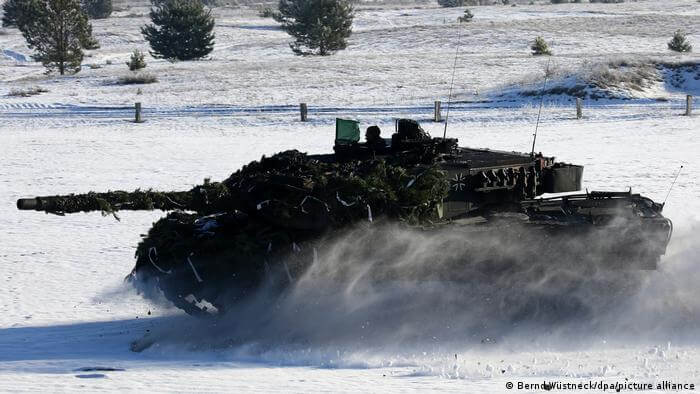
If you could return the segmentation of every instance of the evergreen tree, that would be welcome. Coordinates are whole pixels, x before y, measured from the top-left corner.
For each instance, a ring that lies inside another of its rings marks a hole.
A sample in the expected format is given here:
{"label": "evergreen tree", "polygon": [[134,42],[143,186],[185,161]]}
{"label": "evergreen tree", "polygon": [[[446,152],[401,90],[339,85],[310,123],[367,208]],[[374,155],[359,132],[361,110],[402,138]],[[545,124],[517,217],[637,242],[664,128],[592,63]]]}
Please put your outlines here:
{"label": "evergreen tree", "polygon": [[210,10],[206,10],[201,0],[164,0],[154,2],[150,14],[152,24],[142,27],[141,32],[149,43],[152,49],[151,54],[154,58],[163,58],[173,60],[189,60],[201,58],[209,54],[213,49],[215,35],[213,33],[215,22]]}
{"label": "evergreen tree", "polygon": [[99,42],[93,37],[92,32],[92,25],[88,23],[87,25],[86,32],[87,32],[82,38],[82,47],[85,49],[92,50],[100,48]]}
{"label": "evergreen tree", "polygon": [[112,0],[82,0],[82,7],[89,17],[93,19],[101,19],[108,18],[111,14],[113,10]]}
{"label": "evergreen tree", "polygon": [[32,57],[43,64],[50,71],[57,69],[62,76],[66,72],[78,72],[83,58],[83,49],[91,49],[97,46],[97,42],[92,36],[92,28],[85,13],[81,8],[78,0],[36,0],[37,8],[33,19],[25,21],[18,26],[26,40],[29,47],[37,51]]}
{"label": "evergreen tree", "polygon": [[692,45],[688,41],[686,36],[683,31],[677,30],[674,35],[671,41],[667,43],[669,50],[679,52],[692,52]]}
{"label": "evergreen tree", "polygon": [[349,0],[280,0],[279,7],[279,14],[275,14],[275,19],[281,23],[283,29],[296,40],[289,45],[296,55],[318,55],[325,56],[346,48],[346,39],[352,34],[352,24],[354,17],[354,10]]}
{"label": "evergreen tree", "polygon": [[7,0],[3,5],[2,27],[18,27],[22,24],[24,20],[32,20],[37,16],[38,8],[37,0]]}
{"label": "evergreen tree", "polygon": [[543,55],[552,55],[552,53],[548,46],[546,42],[542,37],[538,36],[536,38],[531,46],[532,54],[536,56]]}
{"label": "evergreen tree", "polygon": [[263,7],[265,8],[260,9],[258,15],[259,17],[264,18],[273,18],[274,20],[276,13],[277,15],[277,11],[270,7]]}
{"label": "evergreen tree", "polygon": [[146,67],[146,63],[144,58],[144,54],[140,50],[136,49],[132,52],[130,59],[126,64],[132,72]]}
{"label": "evergreen tree", "polygon": [[462,16],[458,17],[458,20],[460,23],[465,22],[469,22],[473,19],[474,15],[473,14],[469,9],[465,9],[464,13]]}
{"label": "evergreen tree", "polygon": [[437,0],[437,3],[442,7],[450,8],[451,7],[460,7],[465,5],[465,1],[463,0]]}

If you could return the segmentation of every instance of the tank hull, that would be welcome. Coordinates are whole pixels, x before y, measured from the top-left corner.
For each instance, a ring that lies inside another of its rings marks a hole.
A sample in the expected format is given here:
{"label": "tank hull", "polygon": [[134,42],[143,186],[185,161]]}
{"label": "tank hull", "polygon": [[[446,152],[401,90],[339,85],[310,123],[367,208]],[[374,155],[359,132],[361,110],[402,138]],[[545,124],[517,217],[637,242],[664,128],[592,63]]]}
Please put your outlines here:
{"label": "tank hull", "polygon": [[[255,297],[262,291],[284,292],[319,272],[325,272],[325,277],[312,280],[331,280],[345,285],[356,279],[341,269],[330,273],[324,269],[338,264],[338,250],[347,255],[348,261],[373,261],[365,269],[364,278],[377,283],[389,281],[452,281],[469,286],[476,276],[497,283],[503,276],[529,278],[520,282],[537,283],[550,276],[551,272],[562,272],[581,278],[600,271],[655,269],[672,233],[672,222],[660,215],[639,216],[637,205],[646,205],[649,200],[629,193],[617,193],[606,197],[584,195],[553,199],[523,201],[518,210],[503,210],[485,215],[466,216],[426,228],[379,221],[366,221],[350,228],[321,233],[311,231],[298,233],[295,241],[273,232],[266,232],[270,224],[241,213],[212,215],[204,217],[174,213],[158,222],[138,248],[136,265],[129,279],[143,288],[156,288],[178,307],[193,315],[224,313],[239,302]],[[426,244],[424,253],[433,253],[440,262],[414,265],[409,270],[400,251],[411,246],[407,239],[420,240]],[[564,205],[570,212],[554,216],[556,207],[561,212]],[[381,243],[383,252],[375,251],[376,244]],[[615,214],[614,218],[607,217],[613,207]],[[396,253],[385,253],[387,249],[396,248]],[[177,236],[177,249],[172,245]],[[446,257],[444,250],[452,251]]]}

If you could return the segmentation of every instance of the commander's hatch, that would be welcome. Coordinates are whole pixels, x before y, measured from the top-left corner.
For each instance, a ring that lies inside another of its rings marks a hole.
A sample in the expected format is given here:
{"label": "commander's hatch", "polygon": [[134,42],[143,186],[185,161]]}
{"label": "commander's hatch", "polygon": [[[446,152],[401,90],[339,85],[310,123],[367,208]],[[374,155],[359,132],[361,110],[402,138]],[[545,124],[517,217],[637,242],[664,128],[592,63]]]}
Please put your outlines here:
{"label": "commander's hatch", "polygon": [[344,119],[336,118],[336,127],[335,146],[350,146],[355,144],[360,141],[360,132],[359,121]]}

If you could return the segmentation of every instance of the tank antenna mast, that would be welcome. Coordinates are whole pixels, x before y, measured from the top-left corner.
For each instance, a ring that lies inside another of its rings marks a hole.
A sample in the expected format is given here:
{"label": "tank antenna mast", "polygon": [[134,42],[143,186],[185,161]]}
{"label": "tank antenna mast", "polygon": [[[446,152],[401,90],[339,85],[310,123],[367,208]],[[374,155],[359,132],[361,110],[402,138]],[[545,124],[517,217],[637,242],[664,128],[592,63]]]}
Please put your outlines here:
{"label": "tank antenna mast", "polygon": [[671,192],[671,191],[675,184],[683,168],[683,165],[681,165],[672,183],[664,200],[662,204],[662,206],[664,206]]}
{"label": "tank antenna mast", "polygon": [[545,76],[541,92],[541,98],[537,118],[535,131],[533,135],[533,140],[531,152],[531,157],[534,157],[534,155],[537,133],[539,124],[543,105],[544,97],[544,93],[546,89],[547,81],[549,74],[549,69],[551,58],[549,58],[548,61],[545,73]]}
{"label": "tank antenna mast", "polygon": [[456,70],[456,65],[460,48],[461,40],[461,36],[462,30],[460,25],[458,25],[458,33],[457,46],[454,60],[452,76],[449,92],[448,98],[448,102],[445,120],[444,131],[443,136],[443,140],[446,139],[446,135],[448,124],[450,110],[451,104],[452,93],[454,82]]}

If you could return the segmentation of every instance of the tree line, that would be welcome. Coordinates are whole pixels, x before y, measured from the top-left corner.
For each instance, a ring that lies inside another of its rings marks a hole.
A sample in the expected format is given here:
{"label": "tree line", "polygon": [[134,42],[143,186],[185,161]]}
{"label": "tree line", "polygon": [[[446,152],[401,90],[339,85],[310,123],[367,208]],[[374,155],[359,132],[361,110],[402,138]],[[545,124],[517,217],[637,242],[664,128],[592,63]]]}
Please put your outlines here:
{"label": "tree line", "polygon": [[[49,72],[58,71],[61,75],[80,71],[85,50],[96,49],[100,46],[93,36],[89,19],[106,18],[112,13],[111,0],[7,0],[3,6],[2,27],[17,27],[26,40],[29,47],[35,51],[33,58],[43,64]],[[201,0],[151,0],[150,23],[141,28],[141,32],[151,48],[150,54],[155,58],[174,60],[193,60],[205,57],[213,50],[215,41],[215,20],[210,8],[206,7]],[[354,11],[350,0],[280,0],[279,9],[272,16],[294,40],[289,46],[296,55],[328,55],[346,48],[346,40],[351,36]],[[142,53],[135,51],[127,65],[133,70],[145,67]]]}
{"label": "tree line", "polygon": [[[35,51],[33,58],[42,63],[49,71],[57,71],[62,74],[79,72],[84,55],[83,50],[98,49],[100,44],[94,39],[89,19],[107,18],[112,12],[112,0],[7,0],[3,7],[2,26],[7,27],[17,27],[25,38],[29,47]],[[210,9],[200,0],[151,0],[150,23],[141,28],[141,32],[151,48],[150,54],[155,58],[184,61],[204,58],[213,50],[215,41],[215,19]],[[354,11],[351,0],[279,0],[278,9],[265,8],[260,16],[271,17],[295,40],[289,46],[296,55],[328,55],[346,48],[347,40],[351,36]],[[692,48],[684,33],[679,30],[668,44],[668,49],[679,52],[691,52]],[[551,51],[542,37],[537,37],[531,47],[533,55],[551,55]],[[127,65],[132,71],[145,67],[144,55],[136,49]],[[468,0],[437,0],[440,5],[450,7],[466,3]],[[457,19],[461,22],[470,22],[475,17],[467,8],[462,16]]]}

